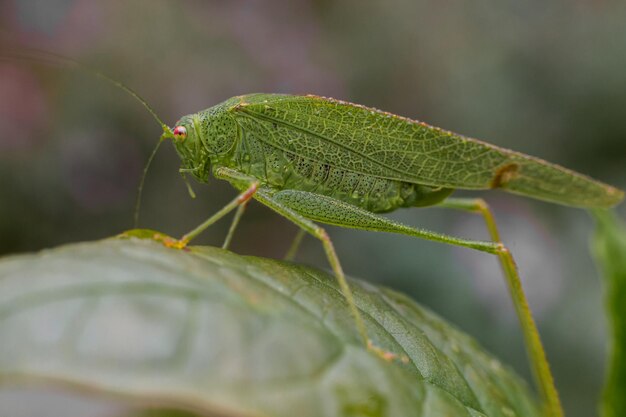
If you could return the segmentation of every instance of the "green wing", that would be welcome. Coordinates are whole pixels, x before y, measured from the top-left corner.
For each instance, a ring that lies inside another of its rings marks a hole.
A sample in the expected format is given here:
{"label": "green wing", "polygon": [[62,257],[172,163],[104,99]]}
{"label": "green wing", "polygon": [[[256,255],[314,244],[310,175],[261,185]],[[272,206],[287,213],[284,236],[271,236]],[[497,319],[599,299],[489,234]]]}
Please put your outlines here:
{"label": "green wing", "polygon": [[241,102],[232,109],[243,129],[271,145],[318,162],[327,163],[348,170],[375,176],[420,184],[460,189],[480,189],[501,188],[507,191],[535,198],[568,205],[586,207],[606,207],[614,205],[623,198],[624,192],[583,175],[539,159],[456,134],[413,120],[359,105],[322,97],[254,94],[240,97]]}

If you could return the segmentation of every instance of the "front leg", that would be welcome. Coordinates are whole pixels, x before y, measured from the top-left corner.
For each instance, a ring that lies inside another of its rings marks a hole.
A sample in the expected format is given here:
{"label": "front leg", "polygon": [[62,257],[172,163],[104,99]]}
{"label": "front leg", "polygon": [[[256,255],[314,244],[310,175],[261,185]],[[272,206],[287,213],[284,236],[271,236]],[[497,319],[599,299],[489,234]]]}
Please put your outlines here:
{"label": "front leg", "polygon": [[236,208],[248,202],[257,190],[259,185],[258,181],[254,181],[240,194],[228,204],[196,228],[183,236],[180,240],[185,246],[192,240],[214,223]]}
{"label": "front leg", "polygon": [[[187,246],[189,242],[200,234],[210,226],[229,213],[236,208],[244,207],[253,196],[259,187],[259,181],[254,177],[236,177],[237,184],[232,184],[242,191],[238,196],[211,217],[178,240],[169,238],[159,238],[166,246],[181,249]],[[225,244],[229,242],[235,229],[232,225]],[[243,210],[240,209],[235,219],[235,227],[237,223]]]}

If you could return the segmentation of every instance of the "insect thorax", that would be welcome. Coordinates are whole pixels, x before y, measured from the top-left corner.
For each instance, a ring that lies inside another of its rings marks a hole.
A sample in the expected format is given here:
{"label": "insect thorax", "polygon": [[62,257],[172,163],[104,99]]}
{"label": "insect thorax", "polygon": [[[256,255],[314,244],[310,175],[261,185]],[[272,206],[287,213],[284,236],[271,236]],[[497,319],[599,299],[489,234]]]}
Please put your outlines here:
{"label": "insect thorax", "polygon": [[188,135],[185,140],[176,143],[177,150],[181,158],[183,167],[191,171],[200,182],[207,182],[211,164],[218,165],[225,165],[233,151],[237,140],[239,136],[237,123],[233,117],[227,110],[232,107],[232,99],[218,105],[194,114],[183,117],[177,122],[177,126],[185,126]]}

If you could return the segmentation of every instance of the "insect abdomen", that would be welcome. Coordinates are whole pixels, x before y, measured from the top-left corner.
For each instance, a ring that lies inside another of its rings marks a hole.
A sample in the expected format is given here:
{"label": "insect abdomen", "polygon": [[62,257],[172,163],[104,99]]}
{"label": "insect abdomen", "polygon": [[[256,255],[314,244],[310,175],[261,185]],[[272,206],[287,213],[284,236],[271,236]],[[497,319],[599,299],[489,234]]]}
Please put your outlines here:
{"label": "insect abdomen", "polygon": [[294,154],[284,153],[291,169],[284,188],[309,191],[329,196],[363,208],[373,212],[385,212],[393,210],[399,207],[407,206],[414,198],[416,193],[415,187],[411,184],[366,175],[345,170],[332,165],[316,162]]}
{"label": "insect abdomen", "polygon": [[451,190],[435,189],[425,186],[348,171],[331,165],[317,162],[292,154],[286,153],[287,159],[291,161],[292,171],[286,181],[285,188],[292,189],[297,189],[314,192],[332,197],[363,208],[372,212],[387,212],[402,207],[429,205],[440,201],[450,194]]}

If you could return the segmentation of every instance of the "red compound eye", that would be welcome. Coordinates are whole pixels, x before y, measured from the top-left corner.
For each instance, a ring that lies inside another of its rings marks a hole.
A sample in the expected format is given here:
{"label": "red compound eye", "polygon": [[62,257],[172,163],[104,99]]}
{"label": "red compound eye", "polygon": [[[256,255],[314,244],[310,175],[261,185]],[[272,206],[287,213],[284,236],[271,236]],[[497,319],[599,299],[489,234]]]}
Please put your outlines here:
{"label": "red compound eye", "polygon": [[178,140],[184,140],[187,136],[187,129],[183,126],[176,126],[173,130],[173,134],[175,139]]}

